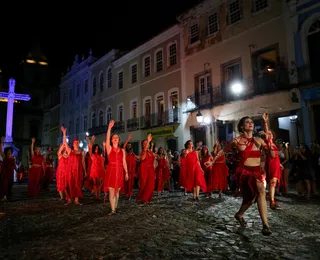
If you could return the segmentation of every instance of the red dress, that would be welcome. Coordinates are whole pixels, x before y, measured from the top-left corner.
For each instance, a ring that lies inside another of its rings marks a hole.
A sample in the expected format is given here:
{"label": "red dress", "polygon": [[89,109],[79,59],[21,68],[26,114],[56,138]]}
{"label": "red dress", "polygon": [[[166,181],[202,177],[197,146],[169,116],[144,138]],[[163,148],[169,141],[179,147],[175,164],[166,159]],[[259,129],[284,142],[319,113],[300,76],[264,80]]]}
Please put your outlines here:
{"label": "red dress", "polygon": [[91,157],[91,161],[92,161],[91,165],[90,174],[90,178],[95,179],[105,178],[104,177],[105,173],[104,162],[104,157],[98,154],[92,154]]}
{"label": "red dress", "polygon": [[179,183],[178,183],[180,187],[184,187],[185,189],[186,185],[186,157],[180,157],[180,166],[179,179]]}
{"label": "red dress", "polygon": [[194,187],[200,186],[200,189],[205,193],[207,189],[203,171],[202,170],[199,162],[197,156],[196,151],[192,151],[187,154],[186,159],[186,187],[187,191],[192,192]]}
{"label": "red dress", "polygon": [[168,160],[165,158],[162,158],[158,159],[158,164],[155,171],[156,175],[156,182],[155,187],[156,185],[156,190],[159,192],[163,191],[165,181],[170,179],[170,171],[168,167],[167,166]]}
{"label": "red dress", "polygon": [[266,172],[267,175],[266,180],[269,182],[271,179],[276,178],[280,181],[281,176],[280,159],[277,146],[274,144],[272,144],[272,148],[274,151],[276,156],[273,159],[268,153],[266,156],[266,160],[265,164]]}
{"label": "red dress", "polygon": [[224,153],[222,155],[218,155],[218,156],[215,162],[212,167],[211,172],[211,176],[212,176],[210,184],[208,188],[211,192],[214,190],[227,190],[228,188],[228,184],[227,177],[229,174],[229,170],[226,164],[225,156]]}
{"label": "red dress", "polygon": [[115,148],[112,147],[110,152],[108,155],[108,162],[105,176],[104,181],[104,192],[108,192],[108,188],[112,188],[116,190],[122,189],[124,184],[124,176],[123,159],[124,153],[123,149],[118,148],[118,152]]}
{"label": "red dress", "polygon": [[83,160],[83,153],[81,152],[77,154],[72,150],[69,155],[68,157],[69,169],[66,173],[66,188],[67,198],[68,200],[74,198],[83,198],[82,190],[83,178],[84,176],[82,160]]}
{"label": "red dress", "polygon": [[93,190],[93,181],[91,177],[91,169],[92,161],[91,156],[86,156],[85,162],[86,166],[87,174],[85,179],[85,183],[84,188],[88,190]]}
{"label": "red dress", "polygon": [[58,165],[56,173],[56,180],[57,190],[58,192],[62,192],[65,191],[66,185],[66,180],[67,172],[69,169],[68,160],[69,159],[63,156],[62,155],[58,162]]}
{"label": "red dress", "polygon": [[49,186],[52,181],[53,177],[53,163],[52,156],[53,155],[49,154],[46,156],[45,167],[45,172],[43,180],[43,189],[49,189]]}
{"label": "red dress", "polygon": [[136,160],[136,155],[133,153],[128,153],[126,154],[126,158],[128,173],[128,182],[127,180],[124,184],[124,193],[125,193],[127,197],[129,197],[133,195],[134,181],[134,180],[136,173],[136,169],[137,165]]}
{"label": "red dress", "polygon": [[15,157],[7,158],[5,157],[3,160],[2,167],[1,165],[0,172],[0,198],[4,197],[5,196],[11,196],[12,188],[14,181]]}
{"label": "red dress", "polygon": [[[137,201],[148,202],[152,200],[153,193],[155,186],[155,178],[154,159],[154,155],[150,150],[146,151],[146,155],[145,159],[140,162],[139,172],[139,176],[140,186],[137,198]],[[144,153],[143,150],[140,154],[140,158]]]}
{"label": "red dress", "polygon": [[31,161],[32,159],[32,166],[28,171],[28,190],[27,195],[30,196],[38,196],[40,192],[40,181],[44,174],[43,171],[43,165],[42,167],[43,160],[43,156],[41,155],[33,155]]}
{"label": "red dress", "polygon": [[211,169],[212,171],[212,166],[208,166],[208,167],[204,164],[213,160],[212,156],[204,156],[203,158],[202,156],[201,163],[201,167],[204,173],[205,178],[207,187],[207,192],[212,192],[209,190],[209,186],[212,181],[211,178],[212,180]]}

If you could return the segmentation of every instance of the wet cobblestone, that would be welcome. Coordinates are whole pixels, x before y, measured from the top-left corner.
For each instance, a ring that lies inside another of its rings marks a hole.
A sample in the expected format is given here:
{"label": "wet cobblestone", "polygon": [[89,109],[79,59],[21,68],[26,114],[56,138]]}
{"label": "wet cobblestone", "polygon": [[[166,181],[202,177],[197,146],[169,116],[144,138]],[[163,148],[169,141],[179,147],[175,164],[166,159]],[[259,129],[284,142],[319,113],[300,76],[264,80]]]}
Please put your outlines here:
{"label": "wet cobblestone", "polygon": [[137,206],[134,200],[128,201],[121,199],[119,209],[122,211],[114,216],[108,216],[109,206],[93,200],[87,193],[82,206],[64,206],[63,202],[58,200],[54,191],[42,195],[35,199],[25,198],[22,186],[15,188],[16,194],[12,202],[0,203],[0,259],[319,259],[320,251],[320,204],[318,199],[313,199],[309,201],[299,200],[296,196],[280,197],[279,201],[282,209],[277,211],[268,211],[270,225],[273,233],[269,238],[261,235],[261,222],[255,204],[244,217],[248,223],[248,228],[241,228],[233,217],[240,205],[241,199],[226,195],[221,198],[202,198],[200,202],[193,202],[191,195],[184,196],[182,192],[166,193],[160,196],[156,196],[152,204],[141,207]]}

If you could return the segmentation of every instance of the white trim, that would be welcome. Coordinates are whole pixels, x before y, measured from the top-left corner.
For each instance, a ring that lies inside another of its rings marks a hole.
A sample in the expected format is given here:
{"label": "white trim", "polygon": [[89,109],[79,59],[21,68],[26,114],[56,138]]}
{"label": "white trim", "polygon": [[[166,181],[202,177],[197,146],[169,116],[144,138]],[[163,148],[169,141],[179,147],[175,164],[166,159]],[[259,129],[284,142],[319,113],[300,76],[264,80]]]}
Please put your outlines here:
{"label": "white trim", "polygon": [[164,107],[165,109],[165,97],[164,92],[159,92],[155,94],[155,113],[158,113],[158,107],[157,102],[158,98],[162,96],[163,97]]}
{"label": "white trim", "polygon": [[167,76],[174,73],[182,71],[181,70],[180,68],[175,70],[159,76],[140,84],[132,87],[133,88],[128,88],[122,91],[118,91],[116,94],[112,95],[109,96],[105,98],[94,103],[90,103],[89,106],[90,107],[96,105],[94,104],[99,104],[99,103],[109,99],[115,99],[113,98],[119,95],[123,95],[122,94],[132,90],[140,87],[146,84],[148,84],[154,81]]}
{"label": "white trim", "polygon": [[[155,73],[159,73],[163,71],[164,69],[164,64],[165,66],[164,59],[164,51],[163,47],[161,47],[157,49],[154,52],[154,71]],[[161,51],[162,53],[162,70],[158,71],[157,70],[157,53]]]}
{"label": "white trim", "polygon": [[[150,77],[152,74],[152,59],[150,54],[146,54],[148,55],[143,56],[142,61],[143,65],[143,69],[142,73],[143,77]],[[145,59],[149,57],[150,59],[150,75],[146,76],[145,75]]]}
{"label": "white trim", "polygon": [[120,116],[119,109],[122,105],[122,118],[123,116],[122,121],[124,122],[125,121],[124,114],[124,106],[123,102],[117,105],[117,121],[120,121]]}
{"label": "white trim", "polygon": [[109,65],[106,71],[106,89],[108,89],[109,88],[108,83],[108,73],[110,69],[111,71],[111,84],[110,88],[112,88],[112,75],[113,75],[112,71],[112,67],[110,66]]}
{"label": "white trim", "polygon": [[305,20],[301,27],[301,42],[302,52],[305,64],[309,64],[309,57],[308,40],[308,34],[310,27],[317,18],[319,18],[320,20],[320,12],[317,12],[312,15]]}
{"label": "white trim", "polygon": [[[131,64],[130,67],[130,74],[129,72],[130,76],[130,85],[133,85],[138,84],[139,80],[139,67],[137,62],[135,62]],[[132,67],[135,66],[135,64],[137,68],[136,75],[137,78],[135,83],[132,83]]]}
{"label": "white trim", "polygon": [[177,92],[178,100],[178,104],[180,108],[180,101],[179,88],[177,87],[175,87],[168,90],[168,110],[172,109],[171,98],[172,93]]}
{"label": "white trim", "polygon": [[147,96],[143,98],[143,116],[145,116],[146,115],[145,104],[147,100],[150,100],[150,111],[151,109],[150,113],[151,115],[153,110],[152,107],[152,97],[151,96]]}
{"label": "white trim", "polygon": [[179,34],[181,29],[179,25],[176,24],[162,33],[156,36],[144,44],[141,45],[135,49],[123,56],[117,60],[116,59],[113,63],[115,67],[116,68],[127,62],[144,53],[149,50],[166,41],[176,35]]}
{"label": "white trim", "polygon": [[[105,81],[104,83],[105,79],[105,74],[103,70],[102,69],[99,73],[99,85],[98,83],[99,87],[99,92],[104,92],[103,91],[105,87],[105,83],[104,85]],[[101,74],[103,74],[103,78],[104,77],[102,82],[103,86],[103,90],[101,91],[100,86],[100,80]]]}
{"label": "white trim", "polygon": [[[176,40],[169,42],[167,45],[167,68],[171,67],[172,66],[176,66],[174,65],[178,64],[178,45],[177,40]],[[176,46],[176,64],[172,65],[170,65],[170,47],[175,44]]]}
{"label": "white trim", "polygon": [[[118,90],[125,89],[124,88],[124,72],[122,68],[121,70],[117,71],[117,88]],[[119,74],[122,73],[122,88],[120,89],[119,86]]]}
{"label": "white trim", "polygon": [[136,118],[139,118],[139,111],[138,98],[133,98],[135,99],[131,99],[130,102],[130,114],[129,119],[133,119],[133,111],[132,107],[133,108],[132,106],[135,101],[137,106],[136,110],[136,114],[137,112]]}

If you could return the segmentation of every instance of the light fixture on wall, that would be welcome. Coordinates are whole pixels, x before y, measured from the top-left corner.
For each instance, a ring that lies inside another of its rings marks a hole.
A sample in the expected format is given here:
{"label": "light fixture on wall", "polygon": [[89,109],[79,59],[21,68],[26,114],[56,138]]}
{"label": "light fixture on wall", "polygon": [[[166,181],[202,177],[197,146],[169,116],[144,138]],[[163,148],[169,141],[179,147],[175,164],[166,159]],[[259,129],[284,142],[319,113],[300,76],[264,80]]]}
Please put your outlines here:
{"label": "light fixture on wall", "polygon": [[199,124],[203,123],[203,116],[200,111],[200,109],[196,115],[196,119]]}

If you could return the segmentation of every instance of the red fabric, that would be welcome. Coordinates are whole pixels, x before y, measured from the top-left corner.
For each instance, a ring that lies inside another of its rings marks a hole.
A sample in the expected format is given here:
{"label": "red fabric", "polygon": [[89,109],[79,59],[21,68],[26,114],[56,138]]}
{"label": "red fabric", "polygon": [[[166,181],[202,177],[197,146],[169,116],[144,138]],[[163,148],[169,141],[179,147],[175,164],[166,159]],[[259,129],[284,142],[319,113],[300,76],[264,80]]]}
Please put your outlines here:
{"label": "red fabric", "polygon": [[[207,187],[208,189],[208,185],[213,181],[211,181],[212,177],[211,174],[212,166],[208,166],[208,167],[204,164],[211,161],[213,161],[213,160],[212,156],[204,156],[203,158],[202,156],[201,163],[201,167],[204,172],[204,174],[206,182]],[[206,191],[210,192],[209,190]]]}
{"label": "red fabric", "polygon": [[9,158],[4,158],[3,161],[2,165],[0,169],[0,198],[4,197],[5,196],[10,196],[11,194],[13,184],[14,180],[15,159],[14,157],[13,157]]}
{"label": "red fabric", "polygon": [[66,185],[66,181],[67,171],[69,171],[68,158],[65,158],[63,155],[59,160],[57,169],[56,174],[56,182],[57,190],[58,192],[62,192],[65,191]]}
{"label": "red fabric", "polygon": [[155,171],[156,175],[156,184],[155,182],[156,189],[159,193],[160,192],[164,190],[164,185],[165,181],[170,179],[170,171],[168,167],[167,166],[168,161],[164,158],[160,158],[159,160],[158,158],[158,163],[157,167]]}
{"label": "red fabric", "polygon": [[69,171],[66,171],[66,189],[67,197],[68,199],[79,198],[83,198],[82,190],[83,178],[84,177],[82,161],[83,159],[83,155],[81,151],[78,155],[72,150],[68,157],[69,169]]}
{"label": "red fabric", "polygon": [[197,157],[196,151],[192,151],[187,154],[186,159],[186,187],[187,191],[192,192],[194,187],[200,186],[200,189],[204,192],[208,191],[207,190],[206,183],[204,176],[204,175]]}
{"label": "red fabric", "polygon": [[43,189],[48,189],[51,182],[52,182],[53,178],[53,164],[52,155],[50,154],[49,153],[46,157],[45,163],[44,166],[45,174],[44,174],[42,182],[43,182]]}
{"label": "red fabric", "polygon": [[85,159],[86,164],[87,176],[86,174],[84,188],[91,191],[91,189],[92,191],[94,186],[93,181],[91,177],[91,169],[92,161],[91,156],[90,156]]}
{"label": "red fabric", "polygon": [[226,164],[225,157],[225,155],[223,154],[218,157],[213,165],[211,173],[212,178],[211,179],[210,185],[209,185],[208,189],[211,193],[214,190],[227,190],[228,188],[228,182],[227,177],[229,174],[229,170]]}
{"label": "red fabric", "polygon": [[91,157],[91,162],[92,160],[90,174],[90,178],[94,179],[98,179],[103,178],[105,174],[104,163],[104,157],[98,154],[92,154]]}
{"label": "red fabric", "polygon": [[32,158],[32,166],[28,171],[28,190],[27,195],[30,196],[38,196],[40,192],[40,182],[43,177],[44,173],[43,172],[42,161],[43,163],[43,156],[41,155],[33,155]]}
{"label": "red fabric", "polygon": [[[139,176],[140,186],[137,198],[137,201],[147,202],[152,200],[153,193],[155,186],[155,179],[154,160],[154,156],[152,152],[147,150],[146,154],[146,158],[140,162],[139,172]],[[140,156],[142,156],[144,152],[141,152]]]}
{"label": "red fabric", "polygon": [[267,177],[266,178],[268,182],[272,179],[276,177],[279,181],[281,179],[281,175],[280,160],[277,146],[274,144],[273,143],[271,148],[274,150],[276,156],[273,159],[268,153],[266,156],[266,160],[265,165]]}
{"label": "red fabric", "polygon": [[[248,143],[244,144],[237,144],[238,156],[239,161],[240,159],[240,164],[244,165],[244,164],[248,157],[249,158],[260,158],[261,156],[261,151],[259,150],[252,150],[253,147],[255,143],[254,141],[254,137],[251,138],[253,139],[248,140]],[[239,149],[240,145],[241,147],[242,145],[246,145],[246,148],[243,150]]]}
{"label": "red fabric", "polygon": [[123,158],[124,154],[123,149],[118,149],[118,152],[115,148],[111,148],[111,150],[109,154],[108,155],[108,162],[105,176],[104,181],[104,192],[108,192],[108,188],[112,188],[116,190],[120,189],[121,190],[123,188],[124,184],[124,177]]}
{"label": "red fabric", "polygon": [[134,177],[135,179],[137,165],[136,160],[136,155],[133,153],[127,153],[126,155],[126,159],[128,174],[128,181],[125,181],[124,186],[124,192],[126,195],[128,197],[133,195],[134,183]]}
{"label": "red fabric", "polygon": [[183,186],[181,187],[186,187],[186,157],[180,157],[180,168],[179,177],[179,181],[178,183],[180,187]]}

